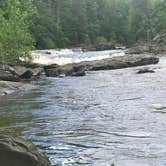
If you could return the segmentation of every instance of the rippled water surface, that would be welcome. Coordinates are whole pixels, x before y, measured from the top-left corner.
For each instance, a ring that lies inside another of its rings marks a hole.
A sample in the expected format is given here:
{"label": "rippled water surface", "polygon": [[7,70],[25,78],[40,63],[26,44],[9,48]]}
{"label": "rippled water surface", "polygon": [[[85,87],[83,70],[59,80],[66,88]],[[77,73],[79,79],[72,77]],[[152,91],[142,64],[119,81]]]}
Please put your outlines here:
{"label": "rippled water surface", "polygon": [[142,67],[124,69],[108,71],[88,72],[85,77],[80,77],[52,78],[39,83],[39,87],[28,92],[19,94],[14,94],[4,98],[0,98],[0,132],[22,137],[31,140],[47,154],[53,164],[60,163],[65,166],[78,166],[82,165],[86,166],[90,165],[95,166],[109,166],[113,163],[117,166],[162,166],[166,165],[166,72],[164,62],[165,58],[163,58],[160,64],[151,66],[156,72],[152,74],[148,74],[136,75],[137,69]]}

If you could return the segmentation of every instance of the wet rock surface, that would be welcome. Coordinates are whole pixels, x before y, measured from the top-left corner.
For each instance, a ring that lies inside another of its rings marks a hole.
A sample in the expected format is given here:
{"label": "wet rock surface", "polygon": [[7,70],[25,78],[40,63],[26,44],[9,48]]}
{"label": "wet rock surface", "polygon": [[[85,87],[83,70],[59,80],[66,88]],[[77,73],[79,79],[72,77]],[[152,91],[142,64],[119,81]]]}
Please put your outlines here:
{"label": "wet rock surface", "polygon": [[137,74],[152,73],[155,73],[155,71],[149,68],[143,68],[139,70],[138,70]]}
{"label": "wet rock surface", "polygon": [[8,136],[0,135],[0,164],[3,166],[50,166],[50,164],[47,158],[37,150],[36,146],[31,143],[26,141],[22,139],[15,138]]}
{"label": "wet rock surface", "polygon": [[61,66],[57,65],[51,65],[46,67],[48,68],[45,68],[45,72],[47,76],[52,77],[58,76],[62,74],[64,74],[67,76],[84,76],[86,71],[90,71],[105,70],[117,69],[129,67],[141,66],[151,64],[156,64],[159,62],[159,58],[151,55],[129,55],[127,56],[119,57],[109,58],[101,60],[91,61],[82,62],[74,64],[69,64]]}

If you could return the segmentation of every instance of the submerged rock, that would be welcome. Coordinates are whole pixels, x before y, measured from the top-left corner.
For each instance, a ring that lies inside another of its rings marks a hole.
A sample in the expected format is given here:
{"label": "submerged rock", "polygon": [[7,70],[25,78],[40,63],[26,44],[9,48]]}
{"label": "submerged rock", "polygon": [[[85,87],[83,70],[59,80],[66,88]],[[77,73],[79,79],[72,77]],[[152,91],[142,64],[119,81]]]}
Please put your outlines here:
{"label": "submerged rock", "polygon": [[25,91],[35,88],[35,86],[31,84],[28,83],[18,82],[4,81],[0,81],[0,96],[2,96],[7,95],[20,90],[24,90]]}
{"label": "submerged rock", "polygon": [[35,146],[31,143],[22,139],[14,138],[13,137],[0,135],[0,165],[5,166],[51,166],[51,165],[48,159],[44,155],[39,152]]}
{"label": "submerged rock", "polygon": [[140,69],[137,73],[138,74],[151,73],[155,73],[155,71],[151,69],[147,68],[142,68],[144,69]]}

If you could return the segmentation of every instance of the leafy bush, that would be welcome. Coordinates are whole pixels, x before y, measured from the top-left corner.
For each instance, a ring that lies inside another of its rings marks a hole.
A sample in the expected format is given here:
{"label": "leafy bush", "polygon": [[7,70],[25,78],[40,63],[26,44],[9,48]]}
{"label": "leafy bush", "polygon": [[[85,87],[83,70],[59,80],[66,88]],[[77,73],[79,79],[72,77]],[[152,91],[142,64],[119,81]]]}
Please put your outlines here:
{"label": "leafy bush", "polygon": [[[30,24],[28,11],[22,8],[22,6],[21,1],[17,0],[6,0],[1,2],[0,11],[0,63],[15,63],[22,57],[27,57],[29,52],[29,51],[33,49],[34,41],[30,33],[29,32],[29,28]],[[30,0],[28,1],[31,2]]]}

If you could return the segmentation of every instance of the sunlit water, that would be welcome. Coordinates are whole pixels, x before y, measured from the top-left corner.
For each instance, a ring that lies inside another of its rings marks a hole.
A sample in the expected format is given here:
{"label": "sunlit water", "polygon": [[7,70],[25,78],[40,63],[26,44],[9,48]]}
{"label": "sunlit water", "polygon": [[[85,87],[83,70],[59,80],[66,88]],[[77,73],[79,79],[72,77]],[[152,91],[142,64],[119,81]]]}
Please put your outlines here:
{"label": "sunlit water", "polygon": [[46,153],[53,165],[60,163],[64,166],[109,166],[113,163],[117,166],[162,166],[166,165],[166,69],[166,59],[162,58],[160,65],[150,65],[157,72],[150,74],[150,73],[139,75],[135,74],[140,67],[106,71],[90,72],[84,77],[51,78],[46,81],[39,82],[40,86],[37,88],[25,93],[14,94],[7,97],[0,98],[0,132],[4,134],[10,134],[14,136],[20,136],[32,141]]}

